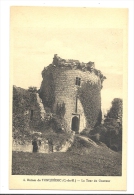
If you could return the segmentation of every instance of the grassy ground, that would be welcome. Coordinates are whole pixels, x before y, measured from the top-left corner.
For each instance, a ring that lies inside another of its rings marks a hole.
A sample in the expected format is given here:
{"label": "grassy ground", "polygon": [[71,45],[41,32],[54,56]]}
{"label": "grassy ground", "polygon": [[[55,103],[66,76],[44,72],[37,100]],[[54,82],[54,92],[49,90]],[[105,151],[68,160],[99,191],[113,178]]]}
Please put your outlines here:
{"label": "grassy ground", "polygon": [[79,176],[120,176],[121,174],[121,160],[122,158],[120,153],[114,152],[109,149],[103,148],[91,148],[86,154],[86,152],[82,154],[76,151],[76,152],[72,151],[64,153],[59,152],[47,154],[35,153],[13,152],[12,169],[12,174],[15,175],[58,175]]}

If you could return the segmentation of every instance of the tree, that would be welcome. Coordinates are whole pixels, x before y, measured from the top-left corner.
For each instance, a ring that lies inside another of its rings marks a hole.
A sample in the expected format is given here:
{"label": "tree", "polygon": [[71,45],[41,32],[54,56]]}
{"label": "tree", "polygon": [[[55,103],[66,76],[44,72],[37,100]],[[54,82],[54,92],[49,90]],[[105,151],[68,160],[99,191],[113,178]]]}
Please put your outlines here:
{"label": "tree", "polygon": [[[95,141],[98,141],[98,140],[106,144],[107,146],[113,150],[117,151],[121,151],[122,149],[122,106],[123,104],[122,99],[118,98],[114,98],[112,102],[112,105],[110,109],[105,117],[104,123],[102,126],[102,124],[96,127],[95,125],[93,132],[92,130],[92,135],[90,132],[90,138],[94,140]],[[99,139],[97,140],[97,136],[99,135]]]}
{"label": "tree", "polygon": [[118,119],[122,125],[122,107],[123,103],[122,99],[118,98],[114,98],[112,102],[112,106],[107,114],[106,119],[110,118],[114,119]]}
{"label": "tree", "polygon": [[106,142],[104,143],[106,143],[108,147],[111,147],[109,148],[119,151],[117,150],[122,150],[122,107],[123,103],[122,99],[118,98],[114,98],[112,102],[112,105],[106,116],[106,118],[104,122],[104,125],[107,129],[108,130],[105,136],[106,138]]}

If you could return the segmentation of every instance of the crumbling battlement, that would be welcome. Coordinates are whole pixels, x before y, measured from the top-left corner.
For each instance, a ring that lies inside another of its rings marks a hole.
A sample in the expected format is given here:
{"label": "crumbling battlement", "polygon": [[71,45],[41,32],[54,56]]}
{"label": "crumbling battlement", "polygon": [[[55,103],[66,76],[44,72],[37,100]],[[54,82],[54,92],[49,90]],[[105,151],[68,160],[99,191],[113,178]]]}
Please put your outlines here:
{"label": "crumbling battlement", "polygon": [[86,63],[78,61],[80,60],[68,59],[64,59],[58,56],[58,54],[54,54],[54,56],[52,64],[53,66],[57,66],[63,68],[68,67],[72,69],[78,69],[85,72],[85,71],[94,72],[97,76],[101,77],[100,78],[102,84],[103,82],[106,78],[101,72],[100,70],[95,69],[95,63],[91,61],[90,61]]}

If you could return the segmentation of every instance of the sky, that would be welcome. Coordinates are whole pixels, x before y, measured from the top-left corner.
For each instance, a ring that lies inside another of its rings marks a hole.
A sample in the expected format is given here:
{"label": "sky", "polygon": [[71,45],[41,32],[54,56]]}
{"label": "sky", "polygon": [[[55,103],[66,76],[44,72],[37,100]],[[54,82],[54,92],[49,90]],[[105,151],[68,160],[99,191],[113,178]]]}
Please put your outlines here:
{"label": "sky", "polygon": [[123,81],[124,51],[124,28],[126,28],[126,9],[107,9],[71,8],[63,8],[27,7],[11,7],[10,26],[10,61],[12,66],[13,84],[19,87],[26,88],[30,86],[35,86],[39,88],[42,80],[41,73],[44,67],[48,66],[52,62],[54,54],[58,54],[61,58],[68,59],[77,59],[84,62],[92,61],[95,62],[95,68],[101,70],[107,79],[103,82],[103,88],[101,92],[102,102],[102,110],[106,110],[110,108],[113,98],[123,98]]}

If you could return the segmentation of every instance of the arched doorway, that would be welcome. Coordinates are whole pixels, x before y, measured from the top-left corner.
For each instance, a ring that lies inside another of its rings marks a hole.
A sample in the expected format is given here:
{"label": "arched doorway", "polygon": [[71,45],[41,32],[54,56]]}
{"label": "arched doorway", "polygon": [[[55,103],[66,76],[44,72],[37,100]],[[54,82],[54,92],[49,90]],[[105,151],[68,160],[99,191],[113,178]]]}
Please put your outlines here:
{"label": "arched doorway", "polygon": [[72,122],[71,129],[77,133],[79,132],[79,118],[76,116],[75,115],[72,119]]}

